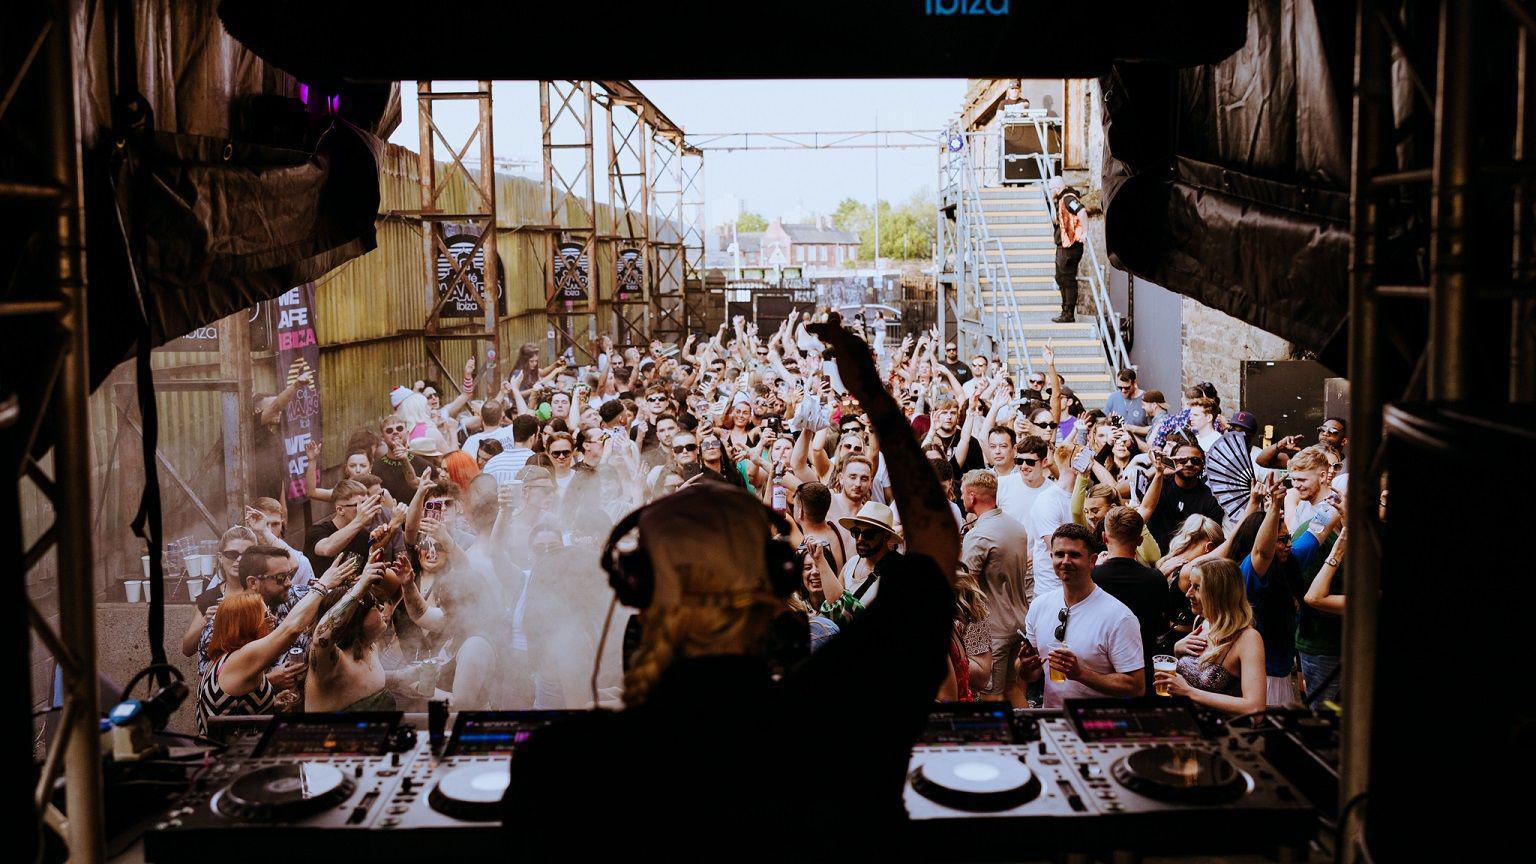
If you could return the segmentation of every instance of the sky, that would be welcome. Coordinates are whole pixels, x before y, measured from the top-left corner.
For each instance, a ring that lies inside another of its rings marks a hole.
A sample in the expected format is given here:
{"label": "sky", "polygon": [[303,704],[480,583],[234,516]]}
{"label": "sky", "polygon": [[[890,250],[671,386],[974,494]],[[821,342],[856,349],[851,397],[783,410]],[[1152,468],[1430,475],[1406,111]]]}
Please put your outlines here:
{"label": "sky", "polygon": [[[633,81],[656,106],[687,133],[907,130],[939,130],[959,111],[966,86],[964,79],[881,80]],[[708,225],[729,221],[740,208],[770,218],[830,214],[844,198],[853,197],[870,204],[876,197],[876,150],[707,152],[704,165]],[[530,175],[538,175],[541,143],[536,82],[496,82],[493,91],[493,145],[497,156],[531,160]],[[935,149],[879,150],[879,197],[897,204],[936,184],[938,154]],[[419,148],[414,82],[403,82],[404,117],[390,141],[415,149]],[[474,122],[467,102],[457,114],[440,102],[434,119],[457,144]],[[603,162],[606,152],[606,132],[600,118],[595,137],[599,201],[607,200]]]}

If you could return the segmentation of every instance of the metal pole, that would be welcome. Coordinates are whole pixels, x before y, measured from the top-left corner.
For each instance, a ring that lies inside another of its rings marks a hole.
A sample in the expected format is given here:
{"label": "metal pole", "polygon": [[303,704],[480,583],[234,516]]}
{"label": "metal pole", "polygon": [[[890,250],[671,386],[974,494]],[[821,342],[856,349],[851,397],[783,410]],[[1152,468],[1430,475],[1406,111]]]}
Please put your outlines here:
{"label": "metal pole", "polygon": [[[499,343],[497,290],[499,282],[499,259],[496,239],[498,227],[495,164],[492,134],[493,118],[491,93],[493,81],[479,81],[479,88],[486,95],[478,100],[481,165],[480,189],[487,215],[483,242],[482,303],[485,322],[485,330],[489,338],[488,348],[502,350]],[[478,368],[486,369],[485,357],[479,358]]]}
{"label": "metal pole", "polygon": [[1470,219],[1473,147],[1473,63],[1472,50],[1473,4],[1460,0],[1444,0],[1441,5],[1435,114],[1435,141],[1432,172],[1431,259],[1428,356],[1428,395],[1431,400],[1458,401],[1470,396],[1472,276],[1469,270]]}
{"label": "metal pole", "polygon": [[[943,243],[945,214],[944,209],[944,167],[948,152],[947,146],[940,146],[938,153],[938,177],[936,185],[936,207],[933,282],[936,300],[936,316],[939,332],[943,338],[947,338],[944,290],[940,277],[944,264],[945,251]],[[955,338],[957,343],[967,354],[972,350],[969,344],[961,344],[962,335],[957,327]]]}
{"label": "metal pole", "polygon": [[56,732],[69,737],[65,754],[67,840],[72,864],[95,864],[105,859],[98,721],[95,618],[90,521],[90,449],[88,408],[89,384],[82,186],[71,1],[53,0],[54,24],[48,42],[48,102],[53,110],[50,148],[54,184],[66,193],[60,199],[57,228],[59,289],[67,310],[60,320],[68,334],[68,349],[64,357],[57,400],[59,431],[54,449],[58,575],[59,635],[75,654],[79,674],[65,678],[65,700],[74,708],[70,723]]}
{"label": "metal pole", "polygon": [[[1351,388],[1350,427],[1352,464],[1366,468],[1347,490],[1349,530],[1354,539],[1346,550],[1351,595],[1344,617],[1342,702],[1341,806],[1367,793],[1370,781],[1380,576],[1376,511],[1379,488],[1370,471],[1381,445],[1384,394],[1380,326],[1375,286],[1380,234],[1380,213],[1370,177],[1393,166],[1390,130],[1390,50],[1375,17],[1376,0],[1358,0],[1351,184],[1351,235],[1348,372]],[[1340,845],[1354,850],[1353,839],[1365,825],[1364,808],[1352,807],[1340,827]],[[1352,852],[1339,860],[1353,860]]]}
{"label": "metal pole", "polygon": [[[874,222],[874,251],[873,255],[875,278],[878,287],[880,279],[880,215],[879,208],[880,204],[879,177],[879,148],[874,149],[874,179],[875,183]],[[876,142],[878,145],[878,112],[875,112],[875,132]]]}
{"label": "metal pole", "polygon": [[[1516,297],[1511,300],[1510,363],[1508,397],[1511,402],[1536,401],[1536,305],[1530,298]],[[1526,162],[1536,155],[1531,126],[1533,113],[1536,109],[1536,89],[1531,86],[1533,37],[1523,28],[1518,36],[1515,133],[1512,156],[1517,163]],[[1528,214],[1532,203],[1529,185],[1522,183],[1514,185],[1511,278],[1517,283],[1527,283],[1532,277],[1536,251],[1533,247],[1533,220]]]}

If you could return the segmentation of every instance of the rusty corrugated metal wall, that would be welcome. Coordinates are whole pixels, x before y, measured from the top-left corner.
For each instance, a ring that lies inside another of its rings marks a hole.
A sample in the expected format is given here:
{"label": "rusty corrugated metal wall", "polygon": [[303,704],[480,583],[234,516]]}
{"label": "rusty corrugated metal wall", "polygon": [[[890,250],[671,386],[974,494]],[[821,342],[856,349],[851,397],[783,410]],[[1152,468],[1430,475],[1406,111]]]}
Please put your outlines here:
{"label": "rusty corrugated metal wall", "polygon": [[[422,334],[427,312],[427,292],[419,222],[397,214],[419,209],[421,200],[417,154],[391,144],[381,158],[381,217],[378,248],[324,276],[317,284],[317,334],[321,344],[320,384],[325,431],[322,462],[330,474],[343,462],[346,437],[362,426],[375,426],[388,412],[389,388],[423,379],[436,379],[448,394],[456,392],[457,380],[445,380],[426,355]],[[545,349],[547,328],[545,313],[545,233],[519,229],[544,223],[544,193],[542,183],[526,178],[498,174],[496,181],[498,224],[497,249],[508,314],[500,318],[498,355],[510,362],[520,344],[531,342]],[[610,332],[613,267],[613,243],[598,242],[592,269],[600,303],[596,323],[598,333]],[[443,211],[467,210],[472,192],[462,173],[454,172],[437,202]],[[472,342],[442,342],[444,361],[457,374],[472,347]],[[599,232],[609,232],[610,207],[598,205]],[[576,224],[577,203],[567,200],[563,225]]]}

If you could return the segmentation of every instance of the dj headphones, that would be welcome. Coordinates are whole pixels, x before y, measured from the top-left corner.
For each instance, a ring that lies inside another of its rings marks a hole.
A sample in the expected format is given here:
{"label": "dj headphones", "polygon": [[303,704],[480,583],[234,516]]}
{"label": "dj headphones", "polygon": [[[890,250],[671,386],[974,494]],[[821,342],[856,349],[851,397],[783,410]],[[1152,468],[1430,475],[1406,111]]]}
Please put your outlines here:
{"label": "dj headphones", "polygon": [[[634,548],[626,548],[628,535],[636,530],[645,513],[666,501],[662,499],[631,512],[614,527],[603,549],[600,562],[620,604],[642,610],[649,606],[655,594],[656,575],[643,532],[638,532]],[[787,600],[801,585],[802,555],[785,540],[770,536],[765,543],[763,552],[772,595],[779,600]],[[683,592],[685,606],[746,606],[763,592],[755,587],[717,593]],[[754,502],[761,507],[771,526],[783,534],[789,531],[788,519],[754,497]],[[720,488],[710,490],[721,494],[746,494],[718,483]]]}
{"label": "dj headphones", "polygon": [[[599,559],[618,603],[641,610],[627,621],[622,639],[623,668],[628,671],[631,655],[639,644],[643,625],[643,614],[655,596],[656,574],[643,532],[636,530],[644,514],[651,508],[663,503],[663,499],[635,510],[615,524]],[[781,675],[810,655],[809,630],[806,614],[784,607],[775,615],[768,637],[768,658],[771,669]],[[764,543],[763,553],[773,600],[786,601],[802,584],[803,555],[791,544],[770,535]],[[721,592],[682,592],[683,606],[715,606],[744,609],[765,597],[760,585]],[[788,533],[790,524],[784,516],[757,499],[751,498],[762,509],[770,525],[783,535]],[[711,484],[711,493],[746,495],[733,487]],[[633,548],[628,548],[627,539],[632,532],[637,533]]]}

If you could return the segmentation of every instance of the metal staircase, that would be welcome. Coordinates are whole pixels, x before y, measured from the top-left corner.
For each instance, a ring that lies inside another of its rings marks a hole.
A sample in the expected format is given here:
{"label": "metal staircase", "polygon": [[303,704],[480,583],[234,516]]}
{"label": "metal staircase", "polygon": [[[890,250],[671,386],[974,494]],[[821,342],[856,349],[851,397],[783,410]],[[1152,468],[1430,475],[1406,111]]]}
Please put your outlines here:
{"label": "metal staircase", "polygon": [[1113,314],[1090,248],[1086,250],[1079,277],[1087,276],[1095,313],[1091,319],[1080,315],[1076,323],[1057,323],[1050,320],[1060,313],[1060,295],[1054,283],[1054,247],[1051,214],[1041,182],[1001,186],[997,132],[975,132],[962,134],[963,147],[948,146],[942,159],[937,271],[944,290],[941,315],[953,314],[959,341],[969,351],[992,351],[1000,355],[1019,381],[1040,366],[1042,348],[1050,341],[1064,382],[1090,407],[1100,407],[1113,389],[1114,365],[1127,363]]}

